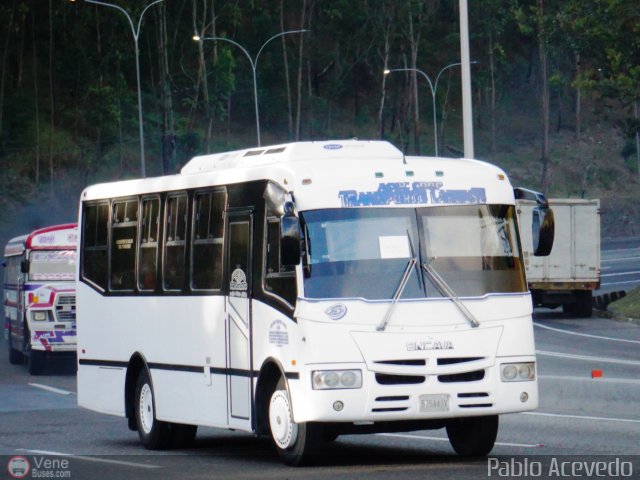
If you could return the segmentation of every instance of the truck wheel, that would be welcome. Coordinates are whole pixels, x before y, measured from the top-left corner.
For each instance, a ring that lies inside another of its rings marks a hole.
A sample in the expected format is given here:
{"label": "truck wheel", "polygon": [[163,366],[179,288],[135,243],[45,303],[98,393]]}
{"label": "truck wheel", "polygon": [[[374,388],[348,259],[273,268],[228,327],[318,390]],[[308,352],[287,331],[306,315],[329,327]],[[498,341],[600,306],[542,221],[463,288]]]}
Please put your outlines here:
{"label": "truck wheel", "polygon": [[168,448],[172,442],[172,438],[170,424],[156,419],[153,388],[146,368],[143,368],[139,373],[136,386],[135,403],[135,415],[138,433],[141,442],[144,447],[150,450],[159,450]]}
{"label": "truck wheel", "polygon": [[576,317],[585,318],[591,318],[593,306],[592,293],[591,291],[579,291],[575,293],[576,302],[574,306],[573,312]]}
{"label": "truck wheel", "polygon": [[471,417],[456,419],[449,422],[446,427],[447,434],[451,445],[458,454],[464,456],[485,456],[493,449],[497,435],[499,420],[497,414],[492,416],[476,417]]}
{"label": "truck wheel", "polygon": [[269,422],[272,439],[283,462],[291,466],[299,466],[309,463],[312,455],[315,451],[321,438],[321,430],[319,425],[308,423],[295,423],[289,394],[285,382],[281,379],[271,397],[269,407]]}

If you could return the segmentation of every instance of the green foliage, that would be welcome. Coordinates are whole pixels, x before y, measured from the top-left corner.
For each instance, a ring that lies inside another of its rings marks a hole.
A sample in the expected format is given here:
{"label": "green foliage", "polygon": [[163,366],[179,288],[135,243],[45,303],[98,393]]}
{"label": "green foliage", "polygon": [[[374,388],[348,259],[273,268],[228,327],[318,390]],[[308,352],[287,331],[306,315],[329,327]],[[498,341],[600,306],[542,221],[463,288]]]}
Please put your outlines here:
{"label": "green foliage", "polygon": [[[175,161],[179,166],[206,149],[221,150],[251,145],[254,140],[253,78],[249,63],[238,47],[220,42],[204,42],[209,104],[205,105],[198,77],[199,51],[192,39],[194,28],[239,42],[254,57],[265,41],[282,30],[309,29],[308,33],[291,35],[272,41],[262,52],[256,69],[262,134],[272,142],[291,141],[289,121],[296,122],[299,103],[301,139],[335,137],[388,138],[398,145],[410,143],[412,93],[405,75],[387,79],[382,132],[378,128],[383,64],[388,46],[388,68],[405,68],[411,64],[412,37],[418,52],[417,67],[434,76],[442,67],[460,60],[458,3],[435,0],[267,0],[194,2],[177,0],[163,2],[167,44],[160,45],[161,7],[150,7],[141,24],[139,46],[147,167],[152,175],[160,171],[161,143],[164,134],[175,134]],[[55,191],[63,185],[73,195],[87,183],[139,175],[138,115],[134,39],[125,15],[115,9],[81,2],[33,2],[18,0],[0,4],[0,165],[3,169],[0,210],[6,212],[37,191],[49,196],[50,163],[53,159]],[[552,116],[567,118],[574,112],[576,88],[584,101],[584,129],[617,127],[619,136],[610,139],[609,153],[622,165],[618,152],[632,160],[624,139],[632,139],[638,127],[630,112],[640,96],[640,1],[631,0],[485,0],[470,3],[471,57],[479,63],[472,68],[478,156],[485,156],[490,144],[486,118],[495,115],[497,158],[525,173],[521,164],[534,164],[532,151],[539,134],[539,74],[538,37],[544,32],[553,97]],[[453,69],[441,79],[437,97],[439,117],[448,119],[443,140],[459,148],[460,106],[459,69]],[[430,94],[425,84],[419,82],[420,130],[428,146],[432,130]],[[136,24],[147,2],[121,2]],[[579,161],[571,153],[555,151],[557,171]],[[612,186],[621,176],[598,168],[594,182]],[[163,79],[161,65],[166,56],[168,73]],[[39,185],[35,186],[36,160],[39,159]],[[444,104],[448,75],[452,85]],[[411,38],[408,26],[411,17],[415,30]],[[171,93],[170,111],[164,95]],[[208,117],[213,119],[210,139]],[[488,110],[493,98],[496,111]]]}

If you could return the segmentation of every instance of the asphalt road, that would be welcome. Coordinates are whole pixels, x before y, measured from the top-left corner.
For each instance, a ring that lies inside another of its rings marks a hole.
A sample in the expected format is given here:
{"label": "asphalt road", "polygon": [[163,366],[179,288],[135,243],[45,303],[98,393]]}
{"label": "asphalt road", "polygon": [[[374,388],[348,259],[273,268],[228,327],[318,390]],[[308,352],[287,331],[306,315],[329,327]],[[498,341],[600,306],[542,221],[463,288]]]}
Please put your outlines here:
{"label": "asphalt road", "polygon": [[595,292],[595,295],[618,291],[627,291],[640,285],[640,238],[635,237],[624,239],[603,239],[601,247],[601,288]]}
{"label": "asphalt road", "polygon": [[[60,363],[51,367],[46,376],[30,377],[24,367],[8,364],[6,342],[0,342],[0,464],[0,478],[7,478],[5,465],[17,456],[23,456],[40,475],[47,471],[56,478],[93,479],[175,479],[316,478],[320,479],[349,478],[385,479],[394,478],[426,478],[430,479],[516,477],[518,465],[536,478],[578,477],[583,468],[595,467],[598,460],[608,468],[631,468],[632,479],[640,476],[640,326],[601,318],[567,320],[560,311],[540,310],[534,314],[541,404],[536,412],[502,416],[497,443],[489,459],[467,459],[456,456],[442,431],[425,431],[399,434],[344,436],[324,448],[315,466],[296,469],[282,465],[268,441],[248,434],[201,427],[193,449],[168,452],[148,452],[139,445],[137,434],[128,430],[124,419],[94,413],[76,407],[74,364]],[[602,378],[592,378],[592,370],[602,370]],[[574,466],[574,476],[570,470],[560,471],[564,465]],[[536,461],[541,463],[541,476],[536,475]]]}

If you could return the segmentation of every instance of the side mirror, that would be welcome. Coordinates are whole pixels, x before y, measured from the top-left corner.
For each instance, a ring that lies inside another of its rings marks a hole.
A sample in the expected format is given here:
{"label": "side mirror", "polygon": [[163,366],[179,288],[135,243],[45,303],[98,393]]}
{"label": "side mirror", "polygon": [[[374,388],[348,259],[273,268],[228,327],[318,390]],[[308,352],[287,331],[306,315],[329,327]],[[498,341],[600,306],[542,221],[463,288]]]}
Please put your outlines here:
{"label": "side mirror", "polygon": [[299,219],[292,213],[287,213],[281,218],[280,227],[280,254],[281,264],[286,267],[297,266],[300,262],[301,253],[300,242],[300,228]]}
{"label": "side mirror", "polygon": [[532,200],[538,204],[532,211],[532,234],[533,252],[534,256],[548,256],[551,252],[554,240],[555,226],[553,212],[545,195],[539,192],[519,187],[514,187],[514,195],[515,199]]}
{"label": "side mirror", "polygon": [[537,207],[532,210],[532,232],[533,252],[534,256],[548,256],[551,252],[554,240],[555,226],[553,211],[550,207]]}
{"label": "side mirror", "polygon": [[29,261],[25,259],[26,260],[22,260],[20,265],[21,269],[21,273],[28,273],[29,271]]}

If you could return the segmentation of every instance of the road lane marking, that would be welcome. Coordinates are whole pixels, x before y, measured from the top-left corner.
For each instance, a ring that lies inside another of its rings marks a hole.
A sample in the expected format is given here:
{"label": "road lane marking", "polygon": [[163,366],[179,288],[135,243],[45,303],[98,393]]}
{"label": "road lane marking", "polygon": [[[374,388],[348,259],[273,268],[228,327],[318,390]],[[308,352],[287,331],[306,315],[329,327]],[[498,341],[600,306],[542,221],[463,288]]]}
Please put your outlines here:
{"label": "road lane marking", "polygon": [[73,392],[45,385],[34,383],[29,383],[30,386],[48,391],[62,395],[73,395]]}
{"label": "road lane marking", "polygon": [[535,326],[552,331],[558,332],[570,335],[580,336],[598,339],[614,341],[629,343],[640,344],[640,340],[636,340],[626,339],[611,337],[589,334],[569,331],[561,329],[551,327],[541,324],[537,322],[533,322]]}
{"label": "road lane marking", "polygon": [[[449,442],[448,438],[425,436],[404,434],[390,433],[380,433],[375,435],[384,436],[395,437],[399,438],[412,439],[431,440],[436,441]],[[522,447],[527,448],[536,448],[543,447],[543,444],[525,444],[502,442],[495,442],[495,445],[502,446]]]}
{"label": "road lane marking", "polygon": [[571,376],[551,375],[538,375],[538,379],[546,380],[574,381],[597,383],[627,384],[632,385],[640,385],[640,379],[636,379],[614,378],[605,377],[593,378],[584,376],[584,377]]}
{"label": "road lane marking", "polygon": [[640,271],[626,271],[628,272],[615,273],[605,274],[601,274],[601,277],[622,276],[639,274],[640,272]]}
{"label": "road lane marking", "polygon": [[66,453],[42,450],[20,449],[16,449],[16,451],[39,455],[61,456],[89,462],[113,464],[113,465],[128,466],[140,468],[153,469],[164,468],[158,465],[145,464],[133,462],[108,459]]}
{"label": "road lane marking", "polygon": [[617,282],[609,282],[601,283],[601,287],[611,285],[633,284],[640,282],[640,280],[636,279],[636,280],[623,281]]}
{"label": "road lane marking", "polygon": [[600,357],[580,355],[570,354],[565,353],[536,350],[537,355],[547,356],[563,358],[579,360],[584,360],[597,362],[604,363],[609,363],[625,365],[640,366],[640,361],[618,359],[605,357]]}
{"label": "road lane marking", "polygon": [[544,416],[558,418],[580,419],[583,420],[591,420],[608,421],[626,423],[640,423],[640,420],[634,419],[626,419],[610,417],[583,416],[579,415],[558,414],[539,412],[521,412],[525,415]]}

